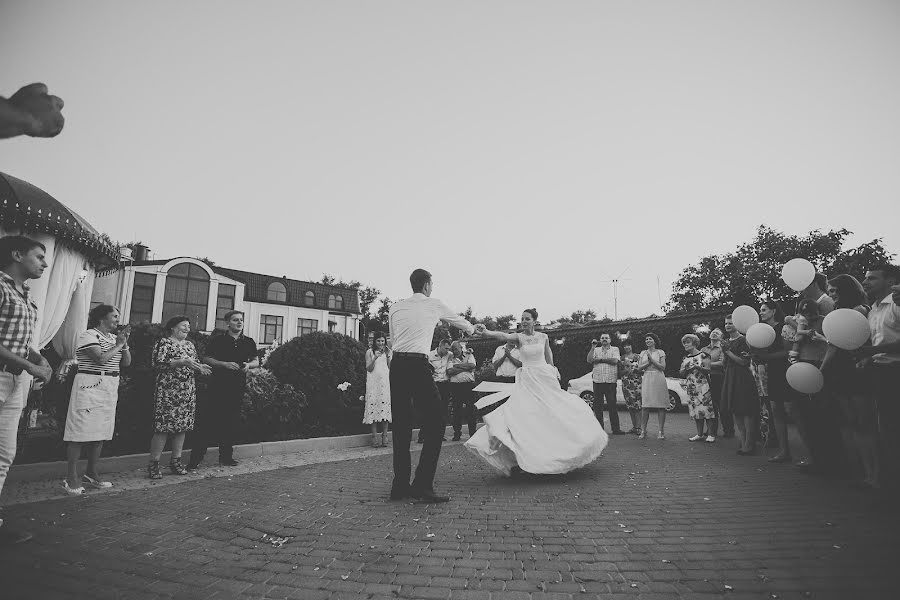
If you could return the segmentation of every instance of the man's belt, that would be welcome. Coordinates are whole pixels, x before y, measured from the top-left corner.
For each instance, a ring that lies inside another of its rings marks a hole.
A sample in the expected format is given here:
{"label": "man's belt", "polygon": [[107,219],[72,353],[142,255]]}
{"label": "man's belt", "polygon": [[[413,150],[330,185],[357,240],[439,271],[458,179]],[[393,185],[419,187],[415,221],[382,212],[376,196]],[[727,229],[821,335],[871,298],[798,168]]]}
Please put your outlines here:
{"label": "man's belt", "polygon": [[105,376],[116,377],[120,375],[120,371],[106,370],[80,369],[78,371],[79,374],[89,374],[94,375]]}
{"label": "man's belt", "polygon": [[422,359],[427,359],[427,355],[423,353],[407,352],[393,352],[393,357],[411,358]]}

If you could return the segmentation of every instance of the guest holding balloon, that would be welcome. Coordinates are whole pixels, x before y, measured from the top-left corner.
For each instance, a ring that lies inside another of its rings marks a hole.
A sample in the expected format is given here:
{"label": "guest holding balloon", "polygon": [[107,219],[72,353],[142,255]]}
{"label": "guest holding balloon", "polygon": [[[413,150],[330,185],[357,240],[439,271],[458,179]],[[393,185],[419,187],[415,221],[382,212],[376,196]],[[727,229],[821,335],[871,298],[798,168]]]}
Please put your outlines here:
{"label": "guest holding balloon", "polygon": [[[815,366],[814,371],[804,367],[801,381],[810,385],[792,386],[802,393],[794,401],[794,411],[800,435],[809,452],[809,457],[796,463],[797,467],[812,473],[823,474],[833,473],[841,461],[842,450],[839,429],[834,417],[838,411],[833,396],[825,385],[820,371],[817,382],[812,380],[821,367],[828,349],[828,344],[823,333],[823,318],[819,311],[819,304],[816,300],[804,299],[799,303],[798,312],[809,324],[809,333],[805,335],[799,349],[798,362],[792,367],[800,367],[799,363]],[[798,368],[793,372],[800,372]],[[789,381],[795,378],[789,377]]]}
{"label": "guest holding balloon", "polygon": [[771,416],[770,423],[774,428],[779,450],[769,461],[775,463],[789,462],[791,458],[787,428],[787,416],[784,403],[793,397],[786,380],[787,360],[787,352],[782,335],[783,323],[785,316],[779,303],[770,297],[761,301],[759,313],[760,318],[759,331],[763,331],[766,335],[759,339],[748,331],[748,342],[751,346],[751,356],[754,363],[765,367],[766,375],[766,384],[761,395],[761,406]]}
{"label": "guest holding balloon", "polygon": [[862,284],[872,307],[868,317],[872,345],[860,348],[858,352],[861,358],[857,367],[864,369],[864,373],[869,382],[871,393],[875,399],[878,412],[879,434],[882,449],[883,483],[891,493],[900,493],[900,416],[900,403],[896,400],[900,387],[900,307],[894,298],[900,279],[900,268],[890,264],[880,264],[869,269]]}
{"label": "guest holding balloon", "polygon": [[[851,275],[841,274],[828,281],[827,291],[834,303],[835,310],[823,320],[823,331],[829,341],[821,367],[825,385],[834,396],[841,411],[840,430],[843,442],[851,456],[859,461],[863,469],[862,485],[866,487],[878,487],[880,469],[877,448],[877,415],[874,398],[866,392],[864,383],[855,368],[855,360],[851,352],[866,342],[869,336],[867,316],[870,311],[863,286]],[[856,342],[846,338],[855,324],[859,332]]]}
{"label": "guest holding balloon", "polygon": [[710,443],[715,442],[715,436],[709,435],[704,437],[704,426],[708,424],[709,432],[717,429],[713,423],[716,417],[712,403],[709,381],[710,361],[709,356],[698,349],[700,339],[695,334],[685,334],[681,341],[686,353],[680,368],[680,374],[686,381],[685,389],[689,397],[689,414],[696,424],[697,434],[689,438],[691,442],[704,440]]}
{"label": "guest holding balloon", "polygon": [[734,437],[734,427],[733,418],[730,411],[727,416],[721,408],[721,398],[724,381],[724,351],[722,346],[723,330],[716,328],[710,332],[710,343],[701,350],[710,357],[710,367],[709,380],[711,399],[714,411],[718,418],[708,423],[713,429],[708,429],[706,433],[714,437],[718,436],[718,421],[721,420],[725,434],[724,437]]}
{"label": "guest holding balloon", "polygon": [[645,341],[646,349],[640,353],[638,367],[643,372],[641,393],[642,399],[642,429],[638,439],[645,439],[650,411],[656,409],[659,429],[658,439],[662,440],[666,438],[664,431],[666,416],[666,411],[669,406],[669,400],[665,377],[666,357],[665,352],[659,348],[660,341],[657,335],[653,332],[646,334]]}
{"label": "guest holding balloon", "polygon": [[750,350],[745,338],[738,330],[733,321],[733,317],[729,314],[724,318],[727,338],[723,343],[725,370],[722,399],[722,411],[732,411],[741,444],[737,452],[740,455],[749,455],[754,453],[752,434],[753,422],[758,418],[759,408],[756,386],[750,371]]}
{"label": "guest holding balloon", "polygon": [[642,379],[642,373],[638,366],[640,356],[633,352],[632,345],[629,340],[624,340],[622,347],[622,353],[620,359],[620,374],[623,397],[632,422],[632,428],[627,433],[638,435],[642,432],[641,421],[642,399],[641,395]]}
{"label": "guest holding balloon", "polygon": [[820,272],[816,272],[813,281],[805,288],[801,294],[801,299],[810,299],[815,301],[818,312],[823,318],[835,308],[833,299],[826,293],[827,281],[826,276]]}

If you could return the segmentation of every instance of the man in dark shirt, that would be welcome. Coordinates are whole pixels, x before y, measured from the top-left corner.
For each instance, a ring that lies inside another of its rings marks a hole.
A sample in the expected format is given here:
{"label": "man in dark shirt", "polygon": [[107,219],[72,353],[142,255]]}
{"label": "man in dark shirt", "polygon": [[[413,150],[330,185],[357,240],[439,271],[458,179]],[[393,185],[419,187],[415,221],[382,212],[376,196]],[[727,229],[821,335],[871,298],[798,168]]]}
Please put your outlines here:
{"label": "man in dark shirt", "polygon": [[202,362],[213,368],[208,393],[205,398],[198,398],[197,422],[188,470],[194,470],[198,468],[210,443],[219,442],[219,464],[225,466],[237,466],[237,462],[233,457],[233,445],[240,423],[241,404],[246,388],[246,370],[258,366],[257,346],[253,339],[243,335],[243,313],[239,311],[230,311],[224,315],[227,331],[210,339]]}

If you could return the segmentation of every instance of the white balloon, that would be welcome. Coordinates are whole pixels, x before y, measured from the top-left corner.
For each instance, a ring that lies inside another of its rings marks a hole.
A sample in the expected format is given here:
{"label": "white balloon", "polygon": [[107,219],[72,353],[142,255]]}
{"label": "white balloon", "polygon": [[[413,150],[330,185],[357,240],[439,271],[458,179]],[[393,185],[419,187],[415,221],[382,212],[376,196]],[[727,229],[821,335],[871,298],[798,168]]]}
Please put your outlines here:
{"label": "white balloon", "polygon": [[816,271],[814,265],[805,259],[800,258],[796,258],[789,261],[783,266],[782,273],[782,279],[789,287],[798,292],[802,291],[812,283],[815,277]]}
{"label": "white balloon", "polygon": [[853,351],[861,347],[870,338],[870,329],[868,319],[856,310],[843,308],[832,311],[826,316],[823,322],[823,332],[829,343],[845,350]]}
{"label": "white balloon", "polygon": [[759,316],[756,310],[751,307],[746,305],[743,305],[736,308],[732,314],[732,321],[738,331],[745,334],[751,326],[759,322]]}
{"label": "white balloon", "polygon": [[776,333],[774,329],[766,323],[756,323],[747,329],[746,337],[747,343],[752,347],[760,349],[764,349],[770,347],[776,339]]}
{"label": "white balloon", "polygon": [[816,394],[824,387],[824,378],[822,372],[816,367],[809,363],[799,362],[790,366],[786,373],[786,378],[789,385],[797,391],[803,394]]}

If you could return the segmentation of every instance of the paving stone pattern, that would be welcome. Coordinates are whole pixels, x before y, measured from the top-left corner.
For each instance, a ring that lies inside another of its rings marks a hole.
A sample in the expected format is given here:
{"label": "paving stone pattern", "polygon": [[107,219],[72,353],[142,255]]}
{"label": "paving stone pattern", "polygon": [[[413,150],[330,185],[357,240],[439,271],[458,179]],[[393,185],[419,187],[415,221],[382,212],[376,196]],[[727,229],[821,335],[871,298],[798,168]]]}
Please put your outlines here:
{"label": "paving stone pattern", "polygon": [[35,540],[0,552],[0,596],[6,600],[72,598],[123,599],[287,598],[298,599],[575,600],[601,598],[896,598],[899,516],[880,501],[841,482],[800,475],[791,465],[769,465],[763,456],[738,457],[734,439],[711,444],[687,442],[694,427],[685,414],[670,417],[667,440],[647,439],[616,435],[602,458],[585,469],[563,476],[510,480],[499,476],[456,444],[442,452],[436,489],[453,497],[448,504],[434,505],[387,501],[392,459],[382,452],[371,457],[79,498],[67,498],[7,507],[4,515],[10,525],[30,528]]}

